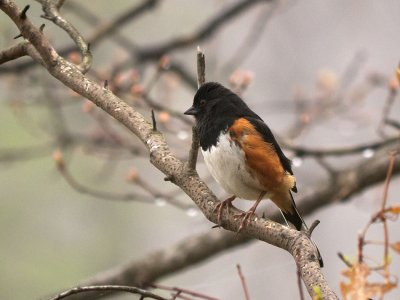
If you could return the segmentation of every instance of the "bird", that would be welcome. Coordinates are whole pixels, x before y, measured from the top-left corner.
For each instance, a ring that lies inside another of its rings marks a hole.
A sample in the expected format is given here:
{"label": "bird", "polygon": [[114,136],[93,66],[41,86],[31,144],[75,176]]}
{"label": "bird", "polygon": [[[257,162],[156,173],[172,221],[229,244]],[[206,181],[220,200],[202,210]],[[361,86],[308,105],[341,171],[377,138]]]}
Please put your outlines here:
{"label": "bird", "polygon": [[193,104],[184,114],[194,116],[201,150],[206,166],[213,177],[222,187],[231,196],[217,205],[218,215],[217,222],[220,226],[224,207],[232,207],[232,201],[238,198],[255,201],[254,205],[246,212],[241,213],[242,219],[238,232],[245,228],[251,220],[251,216],[255,215],[256,208],[263,199],[270,199],[281,211],[285,221],[291,223],[296,230],[309,229],[299,212],[293,199],[292,192],[297,192],[296,179],[292,171],[291,160],[286,157],[269,127],[256,113],[252,111],[239,95],[217,82],[205,82],[197,91],[194,97]]}

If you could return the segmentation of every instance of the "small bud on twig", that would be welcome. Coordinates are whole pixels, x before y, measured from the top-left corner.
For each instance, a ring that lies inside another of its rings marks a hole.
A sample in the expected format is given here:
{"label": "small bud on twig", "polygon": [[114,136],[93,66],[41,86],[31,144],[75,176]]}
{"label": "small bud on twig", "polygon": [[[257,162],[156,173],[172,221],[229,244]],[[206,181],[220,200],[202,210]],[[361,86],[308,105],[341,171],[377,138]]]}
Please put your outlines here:
{"label": "small bud on twig", "polygon": [[169,113],[165,111],[162,111],[158,113],[158,119],[161,123],[165,125],[165,124],[169,123],[169,122],[171,118],[170,114]]}
{"label": "small bud on twig", "polygon": [[55,163],[57,168],[60,170],[61,170],[65,168],[64,159],[63,161],[63,156],[62,152],[58,149],[54,151],[52,157]]}
{"label": "small bud on twig", "polygon": [[133,167],[128,171],[128,172],[125,177],[125,179],[126,181],[134,183],[135,182],[139,179],[139,174],[137,170]]}
{"label": "small bud on twig", "polygon": [[394,78],[390,80],[389,85],[390,92],[393,93],[397,92],[397,90],[399,86],[399,82],[397,78]]}
{"label": "small bud on twig", "polygon": [[168,56],[166,55],[164,55],[160,58],[158,66],[160,69],[167,70],[170,66],[170,60]]}
{"label": "small bud on twig", "polygon": [[144,90],[143,87],[139,84],[134,84],[131,89],[132,94],[136,95],[137,96],[143,95],[142,94]]}
{"label": "small bud on twig", "polygon": [[94,107],[94,103],[88,100],[87,100],[83,103],[82,110],[85,113],[91,113],[93,111]]}

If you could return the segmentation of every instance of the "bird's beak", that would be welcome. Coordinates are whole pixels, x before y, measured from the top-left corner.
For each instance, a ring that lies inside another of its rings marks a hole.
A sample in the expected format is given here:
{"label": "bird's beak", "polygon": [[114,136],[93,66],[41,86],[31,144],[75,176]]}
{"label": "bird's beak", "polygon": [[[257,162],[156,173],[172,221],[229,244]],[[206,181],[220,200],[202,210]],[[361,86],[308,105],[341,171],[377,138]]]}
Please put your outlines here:
{"label": "bird's beak", "polygon": [[192,106],[193,107],[191,107],[186,111],[183,113],[186,115],[196,115],[198,113],[198,109]]}

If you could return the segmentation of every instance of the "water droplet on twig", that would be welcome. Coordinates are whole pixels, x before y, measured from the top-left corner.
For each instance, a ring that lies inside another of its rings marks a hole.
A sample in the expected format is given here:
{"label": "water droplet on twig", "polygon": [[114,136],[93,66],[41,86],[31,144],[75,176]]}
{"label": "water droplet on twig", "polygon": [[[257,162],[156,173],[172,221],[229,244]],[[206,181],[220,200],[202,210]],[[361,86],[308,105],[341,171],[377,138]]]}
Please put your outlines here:
{"label": "water droplet on twig", "polygon": [[362,156],[365,158],[370,158],[374,156],[375,152],[374,150],[368,148],[364,150],[363,149]]}
{"label": "water droplet on twig", "polygon": [[196,217],[199,213],[198,209],[194,208],[190,208],[186,210],[186,214],[190,217]]}
{"label": "water droplet on twig", "polygon": [[165,198],[157,197],[155,200],[155,205],[161,207],[165,206],[167,202]]}
{"label": "water droplet on twig", "polygon": [[188,137],[189,136],[187,132],[182,130],[178,132],[177,135],[178,139],[182,140],[186,140]]}
{"label": "water droplet on twig", "polygon": [[302,165],[303,161],[303,159],[299,157],[295,157],[292,159],[292,163],[294,167],[300,167]]}

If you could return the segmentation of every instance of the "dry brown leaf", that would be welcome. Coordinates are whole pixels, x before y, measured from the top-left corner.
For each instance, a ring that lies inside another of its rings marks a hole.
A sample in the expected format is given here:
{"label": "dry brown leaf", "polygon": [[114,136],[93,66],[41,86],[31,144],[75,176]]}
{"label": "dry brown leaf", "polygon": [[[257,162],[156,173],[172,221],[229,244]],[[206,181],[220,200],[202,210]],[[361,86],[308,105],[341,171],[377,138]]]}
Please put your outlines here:
{"label": "dry brown leaf", "polygon": [[400,254],[400,241],[390,244],[390,247],[395,251]]}
{"label": "dry brown leaf", "polygon": [[394,205],[390,207],[385,211],[395,214],[400,214],[400,205]]}
{"label": "dry brown leaf", "polygon": [[392,289],[396,287],[396,284],[391,282],[385,283],[372,283],[368,282],[368,277],[370,273],[370,268],[365,264],[355,264],[352,268],[346,269],[342,274],[350,279],[348,283],[341,282],[340,285],[341,291],[344,299],[349,300],[364,300],[376,297],[379,297],[390,291]]}
{"label": "dry brown leaf", "polygon": [[400,83],[400,67],[398,67],[396,71],[397,78]]}

